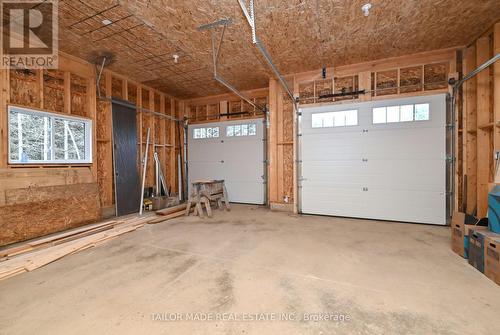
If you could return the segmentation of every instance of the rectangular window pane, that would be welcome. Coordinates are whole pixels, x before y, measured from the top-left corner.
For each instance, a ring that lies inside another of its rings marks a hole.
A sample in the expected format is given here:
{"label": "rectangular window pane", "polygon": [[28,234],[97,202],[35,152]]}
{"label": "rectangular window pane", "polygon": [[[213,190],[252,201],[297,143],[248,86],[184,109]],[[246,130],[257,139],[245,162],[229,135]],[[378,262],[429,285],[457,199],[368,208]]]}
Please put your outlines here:
{"label": "rectangular window pane", "polygon": [[241,125],[241,135],[244,136],[248,136],[248,125],[244,124],[246,125]]}
{"label": "rectangular window pane", "polygon": [[414,113],[413,105],[402,105],[400,109],[400,121],[403,122],[409,121],[413,121],[413,111]]}
{"label": "rectangular window pane", "polygon": [[381,107],[377,108],[373,108],[373,124],[387,123],[386,122],[386,107]]}
{"label": "rectangular window pane", "polygon": [[227,126],[226,129],[226,135],[227,137],[231,137],[234,136],[234,126]]}
{"label": "rectangular window pane", "polygon": [[214,138],[218,138],[219,136],[219,127],[214,127],[212,133],[212,134]]}
{"label": "rectangular window pane", "polygon": [[207,138],[212,138],[212,128],[207,128],[206,130]]}
{"label": "rectangular window pane", "polygon": [[345,125],[345,116],[344,112],[336,112],[333,114],[334,122],[334,127],[346,126]]}
{"label": "rectangular window pane", "polygon": [[401,121],[399,119],[399,106],[390,106],[388,107],[387,108],[387,123],[397,122]]}
{"label": "rectangular window pane", "polygon": [[321,128],[322,126],[322,119],[320,115],[321,114],[312,114],[312,128]]}
{"label": "rectangular window pane", "polygon": [[423,104],[416,104],[415,107],[415,117],[414,117],[416,121],[427,120],[429,120],[430,115],[429,114],[429,104],[427,103]]}
{"label": "rectangular window pane", "polygon": [[347,110],[349,111],[344,111],[345,117],[345,122],[346,126],[353,126],[358,125],[358,111],[356,110]]}
{"label": "rectangular window pane", "polygon": [[10,159],[18,161],[22,163],[32,161],[43,161],[49,159],[50,139],[51,128],[50,123],[50,118],[46,116],[19,112],[11,111],[9,114],[9,128],[10,150]]}
{"label": "rectangular window pane", "polygon": [[235,125],[234,128],[234,135],[237,136],[241,136],[241,126],[239,125]]}
{"label": "rectangular window pane", "polygon": [[256,126],[255,124],[251,124],[250,123],[248,132],[250,136],[256,135]]}

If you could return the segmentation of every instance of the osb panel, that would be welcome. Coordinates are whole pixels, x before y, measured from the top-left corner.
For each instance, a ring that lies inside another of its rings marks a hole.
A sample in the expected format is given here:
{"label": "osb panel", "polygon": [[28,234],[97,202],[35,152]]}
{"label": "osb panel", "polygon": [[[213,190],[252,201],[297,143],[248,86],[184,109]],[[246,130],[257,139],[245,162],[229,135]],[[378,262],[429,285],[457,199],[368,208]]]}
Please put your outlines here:
{"label": "osb panel", "polygon": [[113,176],[112,165],[109,169],[109,164],[108,159],[111,149],[109,142],[97,142],[96,160],[97,168],[97,180],[99,188],[100,197],[101,205],[106,206],[113,204],[113,194],[109,194],[108,189],[109,183],[113,183]]}
{"label": "osb panel", "polygon": [[119,78],[117,78],[113,76],[111,81],[112,97],[123,99],[123,81]]}
{"label": "osb panel", "polygon": [[128,101],[134,104],[137,104],[137,86],[132,83],[128,83],[127,88],[128,86],[128,93],[127,91],[128,97]]}
{"label": "osb panel", "polygon": [[284,145],[283,148],[283,193],[284,191],[283,197],[288,195],[289,202],[293,202],[293,145]]}
{"label": "osb panel", "polygon": [[[210,37],[208,32],[198,32],[195,27],[224,17],[232,17],[233,23],[227,31],[220,60],[222,75],[238,88],[247,89],[266,86],[270,74],[252,43],[248,27],[236,0],[222,0],[215,3],[204,1],[175,1],[166,5],[164,1],[131,1],[87,1],[70,0],[59,2],[60,46],[63,51],[87,59],[92,52],[107,50],[115,54],[116,61],[110,65],[112,69],[137,81],[149,84],[183,98],[223,93],[225,88],[215,82],[211,74]],[[497,0],[472,1],[464,0],[418,1],[384,1],[375,3],[369,17],[363,16],[360,8],[363,3],[358,1],[290,1],[264,0],[256,2],[258,34],[279,69],[284,73],[294,73],[322,68],[325,64],[338,66],[467,44],[500,17],[500,5]],[[107,26],[101,25],[104,18],[109,18],[114,22]],[[172,53],[180,54],[179,63],[174,63]]]}
{"label": "osb panel", "polygon": [[376,73],[376,95],[379,96],[397,94],[398,92],[397,85],[398,87],[398,70],[397,69],[393,70],[383,71]]}
{"label": "osb panel", "polygon": [[32,70],[26,69],[27,70],[20,69],[10,70],[10,102],[16,104],[22,105],[28,107],[39,107],[40,103],[39,98],[39,91],[36,72]]}
{"label": "osb panel", "polygon": [[51,111],[60,112],[64,112],[64,72],[57,70],[44,70],[44,109]]}
{"label": "osb panel", "polygon": [[87,79],[80,77],[74,74],[71,74],[70,78],[71,108],[71,114],[82,116],[89,117],[88,93],[87,90]]}
{"label": "osb panel", "polygon": [[196,120],[199,121],[203,121],[207,119],[207,106],[205,105],[201,105],[196,107]]}
{"label": "osb panel", "polygon": [[210,120],[215,120],[219,119],[219,104],[212,104],[208,105],[207,115],[207,119]]}
{"label": "osb panel", "polygon": [[141,90],[142,98],[142,108],[144,108],[149,110],[150,109],[150,105],[149,92],[147,89],[142,88]]}
{"label": "osb panel", "polygon": [[444,88],[447,88],[448,84],[447,83],[447,77],[449,65],[448,63],[441,63],[439,64],[429,64],[424,66],[424,86],[425,90],[432,90]]}
{"label": "osb panel", "polygon": [[96,182],[89,184],[82,184],[31,188],[27,189],[10,190],[6,195],[10,205],[0,206],[0,246],[29,239],[83,225],[100,219],[100,209],[98,189]]}
{"label": "osb panel", "polygon": [[163,142],[162,137],[163,133],[162,124],[162,120],[163,119],[158,116],[155,116],[151,118],[154,120],[154,143],[157,144],[162,144]]}
{"label": "osb panel", "polygon": [[97,139],[111,139],[111,103],[108,101],[102,100],[97,102],[97,107],[96,116],[97,118],[95,124],[96,129]]}
{"label": "osb panel", "polygon": [[422,66],[416,66],[412,67],[400,68],[400,93],[405,93],[422,91],[422,70],[423,72]]}
{"label": "osb panel", "polygon": [[316,102],[326,102],[333,101],[333,98],[321,98],[319,97],[323,95],[332,94],[333,92],[333,82],[332,78],[328,78],[330,79],[319,80],[315,81],[315,88]]}
{"label": "osb panel", "polygon": [[315,99],[314,98],[314,82],[307,82],[303,83],[299,83],[299,93],[300,101],[303,105],[304,104],[314,103]]}
{"label": "osb panel", "polygon": [[161,110],[161,98],[160,94],[156,93],[154,93],[154,111],[159,113],[163,112]]}
{"label": "osb panel", "polygon": [[291,100],[287,97],[289,96],[283,96],[283,117],[282,115],[283,121],[283,141],[288,142],[294,141],[293,140],[293,106]]}
{"label": "osb panel", "polygon": [[[241,101],[237,100],[239,101],[230,101],[229,104],[229,113],[240,113],[242,108]],[[235,115],[229,115],[229,118],[232,119],[236,119],[241,118],[241,114],[237,114]]]}

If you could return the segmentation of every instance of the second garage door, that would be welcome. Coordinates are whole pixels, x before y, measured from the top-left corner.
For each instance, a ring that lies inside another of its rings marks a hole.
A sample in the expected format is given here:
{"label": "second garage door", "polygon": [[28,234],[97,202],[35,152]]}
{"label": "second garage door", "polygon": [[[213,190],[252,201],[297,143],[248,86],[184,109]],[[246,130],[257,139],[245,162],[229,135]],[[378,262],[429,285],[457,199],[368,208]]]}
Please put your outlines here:
{"label": "second garage door", "polygon": [[442,225],[447,223],[446,162],[446,95],[439,95],[315,107],[301,109],[300,136],[301,178],[300,186],[301,210],[304,213],[436,224]]}
{"label": "second garage door", "polygon": [[190,183],[195,180],[218,179],[224,179],[229,195],[229,200],[233,202],[255,204],[265,204],[264,163],[264,128],[262,119],[248,119],[244,120],[219,122],[192,125],[188,126],[188,174]]}

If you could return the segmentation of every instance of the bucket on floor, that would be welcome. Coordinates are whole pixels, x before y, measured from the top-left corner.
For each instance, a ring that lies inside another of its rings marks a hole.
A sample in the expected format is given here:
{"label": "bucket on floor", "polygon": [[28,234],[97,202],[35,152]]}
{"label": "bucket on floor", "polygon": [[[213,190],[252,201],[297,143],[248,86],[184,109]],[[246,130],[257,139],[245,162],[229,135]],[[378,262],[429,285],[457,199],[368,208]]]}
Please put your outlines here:
{"label": "bucket on floor", "polygon": [[495,185],[488,195],[488,209],[489,229],[493,232],[500,234],[500,185]]}

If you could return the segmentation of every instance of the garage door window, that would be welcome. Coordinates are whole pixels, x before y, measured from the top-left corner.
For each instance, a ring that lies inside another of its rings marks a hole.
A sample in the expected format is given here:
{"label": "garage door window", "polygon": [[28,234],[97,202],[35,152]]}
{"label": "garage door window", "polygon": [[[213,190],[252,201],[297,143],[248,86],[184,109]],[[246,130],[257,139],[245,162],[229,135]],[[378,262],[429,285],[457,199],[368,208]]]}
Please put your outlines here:
{"label": "garage door window", "polygon": [[323,113],[312,113],[312,128],[320,128],[337,127],[354,126],[358,125],[358,110],[348,110],[344,111],[340,111]]}
{"label": "garage door window", "polygon": [[379,107],[373,108],[373,124],[397,123],[398,122],[425,121],[430,119],[429,103],[423,103],[425,104],[406,105]]}
{"label": "garage door window", "polygon": [[218,138],[219,136],[219,127],[204,127],[202,128],[194,128],[193,131],[193,138],[196,139],[214,138]]}
{"label": "garage door window", "polygon": [[256,135],[256,124],[250,123],[252,124],[244,124],[227,126],[226,129],[226,137],[241,136],[252,136]]}

